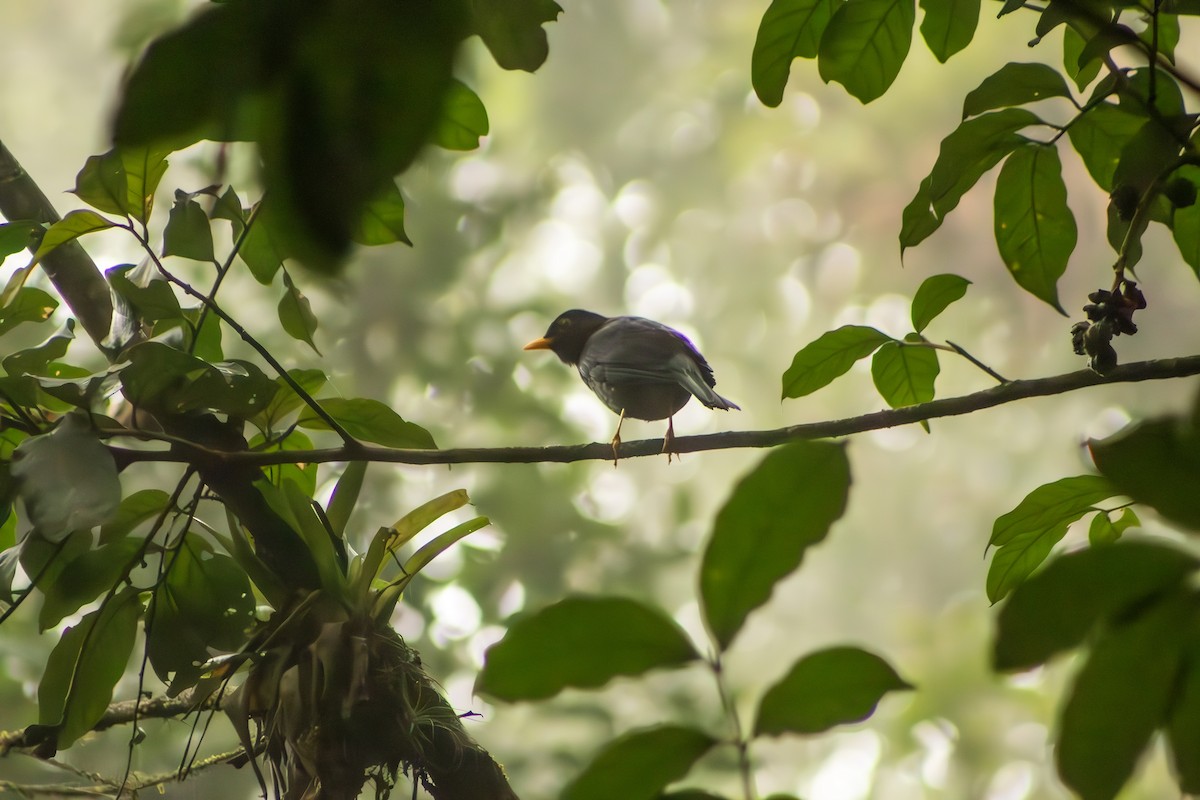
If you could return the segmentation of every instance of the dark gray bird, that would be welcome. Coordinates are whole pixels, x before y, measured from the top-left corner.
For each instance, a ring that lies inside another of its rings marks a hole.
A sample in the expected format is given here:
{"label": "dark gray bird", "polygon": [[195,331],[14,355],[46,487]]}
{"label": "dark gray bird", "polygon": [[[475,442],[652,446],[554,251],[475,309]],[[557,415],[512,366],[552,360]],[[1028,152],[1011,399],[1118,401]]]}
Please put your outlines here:
{"label": "dark gray bird", "polygon": [[589,311],[574,309],[560,314],[550,325],[544,336],[525,345],[524,350],[550,349],[566,364],[576,366],[585,384],[620,418],[612,443],[615,463],[620,442],[620,430],[625,417],[647,420],[669,419],[663,447],[670,461],[673,438],[673,416],[694,396],[708,408],[727,410],[740,407],[713,391],[715,380],[712,369],[697,349],[683,334],[661,323],[635,316],[606,317]]}

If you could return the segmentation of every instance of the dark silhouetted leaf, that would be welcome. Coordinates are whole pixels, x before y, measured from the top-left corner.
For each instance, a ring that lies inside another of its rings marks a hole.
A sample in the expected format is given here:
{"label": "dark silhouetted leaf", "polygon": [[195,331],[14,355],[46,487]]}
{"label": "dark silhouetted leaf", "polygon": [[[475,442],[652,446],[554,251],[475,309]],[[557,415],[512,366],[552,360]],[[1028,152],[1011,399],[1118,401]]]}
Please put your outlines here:
{"label": "dark silhouetted leaf", "polygon": [[987,578],[987,593],[991,602],[997,602],[1019,585],[1047,556],[1052,548],[1065,534],[1069,525],[1095,508],[1095,504],[1119,492],[1104,476],[1084,475],[1062,479],[1039,487],[1031,492],[1012,510],[996,519],[988,546],[1000,548],[994,556]]}
{"label": "dark silhouetted leaf", "polygon": [[60,329],[39,345],[15,352],[3,358],[3,366],[8,375],[13,376],[29,374],[44,374],[49,363],[63,357],[74,338],[75,320],[69,318]]}
{"label": "dark silhouetted leaf", "polygon": [[756,735],[777,735],[787,733],[813,734],[825,731],[835,726],[864,720],[873,713],[878,703],[887,692],[914,688],[898,676],[892,667],[879,656],[855,647],[839,646],[812,653],[796,662],[786,676],[766,691],[759,704],[754,731]]}
{"label": "dark silhouetted leaf", "polygon": [[857,325],[848,325],[826,333],[797,352],[791,365],[782,376],[782,398],[799,398],[822,388],[848,371],[855,362],[869,355],[892,338],[874,328]]}
{"label": "dark silhouetted leaf", "polygon": [[926,327],[950,305],[964,296],[971,281],[954,274],[938,274],[925,279],[913,297],[911,308],[911,318],[916,333],[922,333]]}
{"label": "dark silhouetted leaf", "polygon": [[169,219],[164,231],[163,256],[176,256],[201,261],[213,261],[214,257],[212,234],[209,219],[198,203],[191,196],[177,191],[175,203],[170,212]]}
{"label": "dark silhouetted leaf", "polygon": [[[1200,202],[1194,202],[1189,206],[1174,208],[1172,233],[1180,253],[1184,260],[1199,277],[1200,275]],[[1200,167],[1189,165],[1179,169],[1175,174],[1177,178],[1191,182],[1192,186],[1200,189]]]}
{"label": "dark silhouetted leaf", "polygon": [[141,320],[148,322],[183,319],[183,314],[178,299],[169,283],[157,275],[141,274],[143,270],[126,266],[113,269],[107,273],[108,280],[114,291],[127,302]]}
{"label": "dark silhouetted leaf", "polygon": [[318,320],[313,312],[309,301],[294,284],[290,276],[284,272],[284,293],[278,305],[278,316],[283,330],[295,339],[306,343],[320,355],[320,350],[316,347],[313,337],[318,326]]}
{"label": "dark silhouetted leaf", "polygon": [[773,0],[761,20],[753,50],[751,68],[752,85],[760,100],[769,107],[777,107],[782,100],[784,89],[788,80],[792,61],[796,58],[813,58],[817,57],[820,39],[840,0]]}
{"label": "dark silhouetted leaf", "polygon": [[56,573],[53,580],[38,582],[46,598],[39,613],[39,630],[43,632],[58,625],[65,617],[78,611],[82,606],[99,598],[127,574],[142,549],[142,542],[130,537],[113,541],[96,549],[84,553],[64,564]]}
{"label": "dark silhouetted leaf", "polygon": [[1176,597],[1153,606],[1138,618],[1109,630],[1098,640],[1076,678],[1062,715],[1056,754],[1059,776],[1085,800],[1113,800],[1132,774],[1155,729],[1165,723],[1180,663],[1181,629],[1195,618],[1193,599]]}
{"label": "dark silhouetted leaf", "polygon": [[1193,530],[1200,530],[1200,494],[1194,490],[1200,480],[1200,435],[1184,421],[1168,418],[1146,420],[1102,441],[1090,440],[1089,447],[1097,467],[1123,494],[1152,507],[1167,519]]}
{"label": "dark silhouetted leaf", "polygon": [[663,788],[686,775],[696,761],[718,742],[704,732],[680,725],[661,725],[624,734],[606,745],[582,773],[564,789],[561,796],[563,800],[654,800]]}
{"label": "dark silhouetted leaf", "polygon": [[8,256],[32,246],[44,229],[39,223],[30,221],[13,221],[0,223],[0,260]]}
{"label": "dark silhouetted leaf", "polygon": [[1058,300],[1057,281],[1064,272],[1077,240],[1077,229],[1073,215],[1067,203],[1067,191],[1061,175],[1061,166],[1056,148],[1051,146],[1029,145],[1015,150],[1004,164],[997,179],[995,194],[995,235],[1000,254],[1012,276],[1023,289],[1065,314]]}
{"label": "dark silhouetted leaf", "polygon": [[1106,547],[1094,548],[1063,555],[1050,562],[1044,570],[1016,588],[998,615],[993,664],[998,671],[1018,671],[1041,665],[1057,654],[1079,646],[1098,623],[1123,614],[1153,596],[1174,588],[1194,573],[1200,563],[1193,556],[1175,547],[1146,541],[1124,540]]}
{"label": "dark silhouetted leaf", "polygon": [[542,27],[543,23],[554,21],[563,10],[554,0],[472,0],[468,3],[471,32],[480,36],[498,65],[505,69],[533,72],[541,66],[548,54],[548,44],[546,34]]}
{"label": "dark silhouetted leaf", "polygon": [[705,619],[720,648],[726,648],[740,629],[747,615],[768,600],[777,582],[798,568],[808,547],[823,541],[831,526],[844,512],[850,484],[849,464],[843,445],[817,441],[802,441],[786,445],[768,454],[751,472],[741,479],[715,519],[712,535],[704,554],[700,574],[701,603]]}
{"label": "dark silhouetted leaf", "polygon": [[909,50],[915,18],[915,6],[912,0],[851,0],[837,7],[821,38],[818,59],[819,74],[825,82],[836,81],[842,84],[850,94],[864,103],[868,103],[884,94],[897,76]]}
{"label": "dark silhouetted leaf", "polygon": [[504,638],[488,650],[475,687],[478,692],[506,701],[545,699],[567,688],[596,688],[619,676],[641,674],[656,668],[680,666],[700,658],[681,628],[663,612],[630,599],[611,597],[570,597],[512,623]]}
{"label": "dark silhouetted leaf", "polygon": [[919,5],[925,13],[920,28],[923,37],[930,50],[940,62],[944,63],[954,54],[964,49],[972,40],[977,26],[980,9],[980,0],[920,0]]}
{"label": "dark silhouetted leaf", "polygon": [[1173,764],[1180,789],[1187,794],[1200,793],[1200,637],[1192,620],[1190,629],[1182,637],[1185,643],[1183,667],[1177,694],[1167,727],[1167,734],[1173,758]]}
{"label": "dark silhouetted leaf", "polygon": [[402,194],[394,182],[385,189],[384,193],[367,205],[366,211],[353,237],[354,241],[363,245],[374,246],[387,244],[399,241],[412,246],[404,227],[405,215],[405,206]]}

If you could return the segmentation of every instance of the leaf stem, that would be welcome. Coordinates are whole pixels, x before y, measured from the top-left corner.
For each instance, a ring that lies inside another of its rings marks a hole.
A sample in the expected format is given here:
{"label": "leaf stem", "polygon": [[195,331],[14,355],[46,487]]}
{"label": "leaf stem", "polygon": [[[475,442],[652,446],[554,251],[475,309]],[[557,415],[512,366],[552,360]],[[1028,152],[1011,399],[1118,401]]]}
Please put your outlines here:
{"label": "leaf stem", "polygon": [[714,678],[724,713],[729,723],[732,733],[732,742],[737,752],[738,768],[741,779],[744,800],[754,800],[757,796],[749,750],[749,744],[745,736],[739,713],[725,677],[723,665],[719,653],[708,662]]}

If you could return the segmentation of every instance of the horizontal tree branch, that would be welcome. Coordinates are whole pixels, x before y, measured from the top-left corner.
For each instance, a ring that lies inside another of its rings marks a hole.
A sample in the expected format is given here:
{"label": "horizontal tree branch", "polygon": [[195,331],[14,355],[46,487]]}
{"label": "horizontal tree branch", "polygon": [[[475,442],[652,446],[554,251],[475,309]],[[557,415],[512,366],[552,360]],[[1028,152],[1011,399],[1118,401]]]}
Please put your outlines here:
{"label": "horizontal tree branch", "polygon": [[[950,416],[961,415],[1028,398],[1056,395],[1098,385],[1178,378],[1200,374],[1200,354],[1184,357],[1131,363],[1118,366],[1104,376],[1089,370],[1030,380],[1015,380],[974,393],[848,418],[795,425],[771,430],[727,432],[674,438],[674,452],[681,453],[731,449],[772,447],[792,441],[845,436]],[[472,463],[511,463],[570,462],[613,459],[612,447],[607,443],[539,447],[459,448],[436,450],[400,449],[366,446],[268,452],[226,452],[177,444],[170,450],[137,450],[114,446],[110,448],[120,463],[145,462],[208,462],[263,466],[291,463],[323,463],[355,460],[420,465]],[[663,439],[647,439],[622,443],[619,448],[620,458],[660,455]]]}

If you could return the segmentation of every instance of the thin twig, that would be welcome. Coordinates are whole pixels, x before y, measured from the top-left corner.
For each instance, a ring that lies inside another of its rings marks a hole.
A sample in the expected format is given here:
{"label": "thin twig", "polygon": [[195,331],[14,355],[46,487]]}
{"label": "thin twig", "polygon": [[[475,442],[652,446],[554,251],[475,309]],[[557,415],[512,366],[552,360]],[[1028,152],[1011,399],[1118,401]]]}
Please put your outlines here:
{"label": "thin twig", "polygon": [[1010,383],[1010,381],[988,366],[976,358],[959,345],[951,341],[947,340],[947,345],[955,352],[966,359],[977,367],[996,380],[1001,384]]}
{"label": "thin twig", "polygon": [[729,721],[733,736],[733,743],[737,751],[738,768],[742,783],[744,800],[755,800],[757,795],[747,741],[734,699],[725,679],[723,665],[719,655],[715,655],[709,663],[715,680],[722,707]]}

